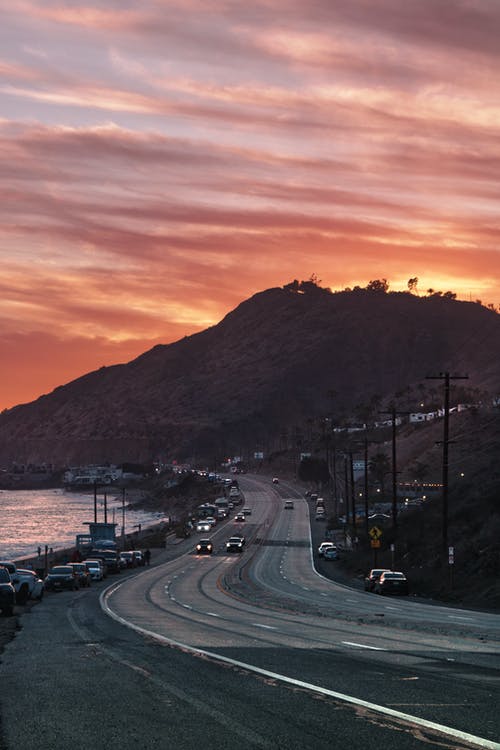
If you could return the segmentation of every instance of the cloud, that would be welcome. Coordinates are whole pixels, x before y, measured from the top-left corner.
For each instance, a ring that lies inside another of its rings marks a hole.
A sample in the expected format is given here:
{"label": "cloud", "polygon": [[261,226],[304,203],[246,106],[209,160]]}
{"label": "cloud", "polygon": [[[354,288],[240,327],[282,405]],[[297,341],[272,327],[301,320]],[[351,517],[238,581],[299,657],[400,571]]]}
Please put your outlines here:
{"label": "cloud", "polygon": [[418,276],[421,288],[437,287],[436,279],[460,294],[500,303],[498,232],[500,98],[497,85],[499,5],[488,0],[331,1],[261,0],[247,5],[225,1],[111,0],[105,3],[11,0],[3,16],[0,85],[4,117],[0,120],[2,255],[0,297],[1,353],[10,364],[5,400],[11,404],[21,368],[37,393],[37,340],[50,352],[42,387],[63,382],[75,374],[212,325],[252,293],[315,273],[336,290],[382,277],[395,282]]}

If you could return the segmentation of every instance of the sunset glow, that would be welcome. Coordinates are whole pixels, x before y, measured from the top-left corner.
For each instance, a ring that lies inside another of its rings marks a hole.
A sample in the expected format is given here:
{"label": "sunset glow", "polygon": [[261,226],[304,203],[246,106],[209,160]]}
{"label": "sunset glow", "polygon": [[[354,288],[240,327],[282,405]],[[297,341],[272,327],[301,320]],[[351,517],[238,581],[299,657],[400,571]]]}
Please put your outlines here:
{"label": "sunset glow", "polygon": [[94,369],[132,359],[158,343],[168,343],[214,324],[251,294],[316,274],[322,285],[338,290],[386,277],[392,290],[406,290],[408,278],[418,277],[418,294],[433,289],[500,307],[500,88],[498,84],[500,4],[485,0],[312,0],[258,0],[250,4],[191,0],[87,0],[13,0],[1,2],[0,111],[2,265],[0,300],[2,382],[0,410],[28,401]]}

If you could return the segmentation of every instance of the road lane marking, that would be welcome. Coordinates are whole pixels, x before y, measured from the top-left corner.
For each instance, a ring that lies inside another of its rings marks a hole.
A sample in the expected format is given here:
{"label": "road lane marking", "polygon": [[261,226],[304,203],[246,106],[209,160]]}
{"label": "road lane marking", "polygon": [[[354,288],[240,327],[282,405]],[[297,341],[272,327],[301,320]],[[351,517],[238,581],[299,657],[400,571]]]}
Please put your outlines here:
{"label": "road lane marking", "polygon": [[216,617],[220,617],[220,615],[216,613],[210,612],[205,613],[210,616]]}
{"label": "road lane marking", "polygon": [[372,650],[381,651],[386,651],[388,650],[380,647],[375,647],[364,644],[361,644],[353,642],[342,641],[341,644],[345,645]]}
{"label": "road lane marking", "polygon": [[474,618],[461,616],[453,615],[448,615],[449,618],[463,621],[474,622]]}
{"label": "road lane marking", "polygon": [[276,627],[258,623],[252,623],[253,626],[271,630],[277,630],[277,628]]}
{"label": "road lane marking", "polygon": [[213,659],[289,685],[307,690],[325,696],[393,718],[413,724],[477,746],[489,750],[500,750],[500,744],[471,734],[466,732],[380,705],[345,694],[283,675],[203,649],[177,641],[147,629],[127,620],[114,612],[108,604],[108,598],[124,584],[116,582],[101,592],[99,599],[101,609],[110,617],[130,629],[161,642],[178,648],[196,655]]}

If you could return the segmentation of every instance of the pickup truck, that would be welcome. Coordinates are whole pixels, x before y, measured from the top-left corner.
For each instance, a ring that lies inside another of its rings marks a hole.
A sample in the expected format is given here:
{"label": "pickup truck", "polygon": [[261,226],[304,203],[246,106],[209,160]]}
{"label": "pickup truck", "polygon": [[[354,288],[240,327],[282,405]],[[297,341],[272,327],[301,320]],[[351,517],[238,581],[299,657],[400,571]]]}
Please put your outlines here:
{"label": "pickup truck", "polygon": [[35,578],[30,574],[25,574],[20,570],[19,570],[14,562],[8,561],[0,561],[0,567],[6,568],[10,575],[11,580],[16,592],[16,602],[21,605],[26,603],[26,602],[32,595],[35,584]]}

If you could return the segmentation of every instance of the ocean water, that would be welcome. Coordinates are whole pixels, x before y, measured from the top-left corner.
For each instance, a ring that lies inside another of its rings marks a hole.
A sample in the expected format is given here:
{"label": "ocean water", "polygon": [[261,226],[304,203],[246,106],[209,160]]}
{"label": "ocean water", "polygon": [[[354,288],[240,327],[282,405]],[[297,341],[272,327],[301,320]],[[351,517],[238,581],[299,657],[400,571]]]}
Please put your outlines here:
{"label": "ocean water", "polygon": [[[55,550],[75,545],[76,535],[88,533],[88,527],[85,522],[94,522],[94,492],[88,493],[67,492],[61,489],[18,491],[0,490],[0,560],[16,560],[36,555],[39,545],[44,552],[45,545]],[[125,509],[125,534],[136,532],[139,524],[144,528],[164,520],[164,514]],[[121,498],[107,498],[107,523],[117,523],[116,533],[121,535],[122,519],[122,505]],[[97,506],[97,522],[104,522],[104,505],[103,498],[99,496]]]}

